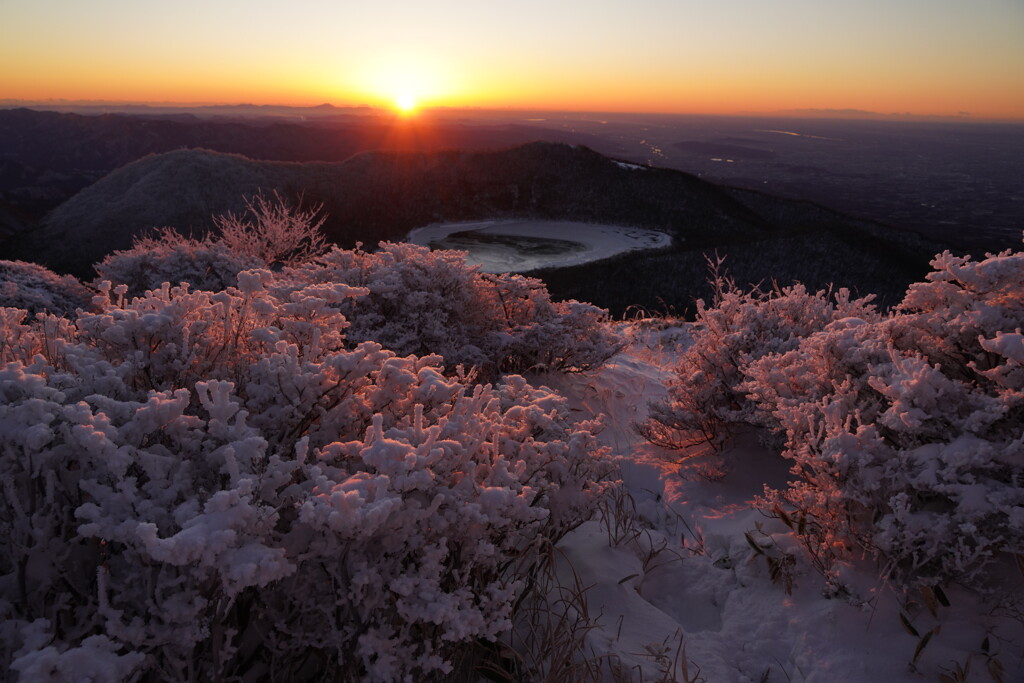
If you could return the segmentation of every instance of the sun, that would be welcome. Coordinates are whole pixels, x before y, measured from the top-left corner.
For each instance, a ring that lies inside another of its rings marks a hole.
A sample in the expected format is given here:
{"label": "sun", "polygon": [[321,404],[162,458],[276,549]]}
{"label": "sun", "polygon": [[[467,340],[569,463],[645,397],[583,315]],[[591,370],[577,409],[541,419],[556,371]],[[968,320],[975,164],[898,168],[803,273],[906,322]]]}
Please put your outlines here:
{"label": "sun", "polygon": [[373,57],[368,56],[357,71],[352,73],[346,89],[354,96],[404,117],[411,117],[447,98],[455,88],[453,71],[428,55],[405,51]]}
{"label": "sun", "polygon": [[413,113],[417,107],[417,101],[415,96],[411,93],[402,93],[395,97],[395,105],[399,112],[406,115]]}

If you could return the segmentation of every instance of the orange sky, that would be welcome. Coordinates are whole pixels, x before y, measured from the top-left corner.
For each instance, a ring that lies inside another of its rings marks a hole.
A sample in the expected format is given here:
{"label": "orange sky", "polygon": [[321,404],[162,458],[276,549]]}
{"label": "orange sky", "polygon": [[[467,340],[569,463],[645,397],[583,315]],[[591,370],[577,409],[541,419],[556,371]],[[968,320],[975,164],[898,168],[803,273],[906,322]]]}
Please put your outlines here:
{"label": "orange sky", "polygon": [[324,0],[283,3],[266,0],[181,0],[170,4],[122,0],[63,1],[8,2],[0,12],[0,99],[42,100],[51,98],[150,102],[389,105],[399,96],[413,96],[423,105],[614,111],[728,113],[811,108],[946,115],[970,112],[974,117],[1024,119],[1024,1],[1011,0],[866,0],[843,2],[824,0],[660,0],[520,1],[514,5],[448,0],[409,2],[385,0],[360,5]]}

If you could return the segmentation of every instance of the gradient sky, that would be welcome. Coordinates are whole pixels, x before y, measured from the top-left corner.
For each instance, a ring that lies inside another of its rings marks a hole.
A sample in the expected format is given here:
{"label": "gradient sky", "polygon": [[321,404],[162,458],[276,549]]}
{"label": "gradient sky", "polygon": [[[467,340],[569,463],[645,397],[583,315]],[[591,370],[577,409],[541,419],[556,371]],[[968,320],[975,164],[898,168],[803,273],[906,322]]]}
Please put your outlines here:
{"label": "gradient sky", "polygon": [[388,105],[401,94],[415,95],[423,105],[499,107],[602,111],[728,113],[813,108],[947,115],[969,112],[976,117],[1024,119],[1024,0],[521,0],[515,3],[459,0],[292,0],[161,0],[0,0],[0,99],[40,100],[52,98],[148,102]]}

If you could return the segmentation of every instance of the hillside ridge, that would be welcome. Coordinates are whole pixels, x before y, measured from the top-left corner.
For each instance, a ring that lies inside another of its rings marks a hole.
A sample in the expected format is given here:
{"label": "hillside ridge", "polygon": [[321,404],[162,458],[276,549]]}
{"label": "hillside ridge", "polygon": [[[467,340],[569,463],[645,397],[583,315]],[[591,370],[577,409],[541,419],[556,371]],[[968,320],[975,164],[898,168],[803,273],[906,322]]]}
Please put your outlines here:
{"label": "hillside ridge", "polygon": [[[112,251],[128,248],[136,236],[165,225],[199,237],[213,228],[212,216],[245,210],[245,199],[261,192],[275,192],[306,207],[321,206],[327,219],[323,228],[330,240],[343,247],[403,240],[411,229],[433,223],[506,218],[556,220],[612,224],[659,230],[673,235],[675,245],[669,252],[643,253],[544,274],[556,296],[593,301],[618,313],[630,305],[686,307],[703,292],[705,257],[716,249],[729,255],[731,272],[741,282],[804,281],[814,288],[832,283],[863,291],[880,291],[883,300],[898,298],[907,284],[924,274],[930,257],[944,246],[917,235],[849,217],[813,204],[719,186],[678,170],[630,166],[580,145],[534,142],[498,150],[426,152],[371,151],[359,153],[342,162],[256,161],[240,155],[190,148],[147,156],[110,173],[51,212],[39,228],[22,234],[11,246],[14,257],[41,263],[57,271],[91,278],[91,265]],[[829,264],[836,252],[845,254],[841,263]]]}

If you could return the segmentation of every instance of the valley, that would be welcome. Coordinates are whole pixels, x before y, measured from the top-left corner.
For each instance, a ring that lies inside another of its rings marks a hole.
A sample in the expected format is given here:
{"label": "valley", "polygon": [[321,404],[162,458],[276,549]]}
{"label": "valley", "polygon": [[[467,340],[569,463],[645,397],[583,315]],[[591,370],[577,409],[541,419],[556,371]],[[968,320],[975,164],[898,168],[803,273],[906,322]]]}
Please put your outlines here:
{"label": "valley", "polygon": [[[112,251],[128,248],[136,237],[166,226],[198,238],[214,229],[212,216],[243,211],[245,198],[274,191],[305,209],[319,208],[328,239],[343,248],[403,240],[413,229],[468,221],[569,222],[616,226],[671,235],[673,244],[654,250],[593,253],[584,259],[532,260],[515,265],[543,277],[556,297],[591,301],[620,315],[633,305],[649,310],[691,310],[695,299],[708,297],[706,258],[717,253],[726,257],[729,274],[742,284],[800,281],[815,289],[831,285],[877,294],[883,306],[898,301],[908,284],[924,275],[933,254],[957,245],[930,235],[847,214],[808,201],[769,194],[762,190],[720,185],[679,170],[644,165],[621,139],[552,120],[515,122],[498,117],[425,117],[419,122],[387,122],[379,117],[320,119],[307,123],[204,120],[116,115],[101,117],[21,111],[0,113],[0,130],[15,131],[0,150],[11,163],[39,164],[68,172],[80,167],[108,164],[185,139],[225,150],[181,149],[150,154],[114,169],[42,213],[17,200],[25,188],[10,187],[0,195],[0,217],[11,217],[10,237],[0,247],[6,257],[36,262],[63,273],[91,279],[93,264]],[[98,140],[76,151],[75,135],[102,123]],[[731,145],[756,148],[753,137],[736,136]],[[333,147],[327,143],[345,131],[351,146]],[[385,147],[330,160],[362,145]],[[558,140],[502,146],[528,136]],[[131,133],[114,145],[119,126]],[[56,154],[59,141],[69,146],[66,154]],[[311,146],[319,135],[324,145]]]}

